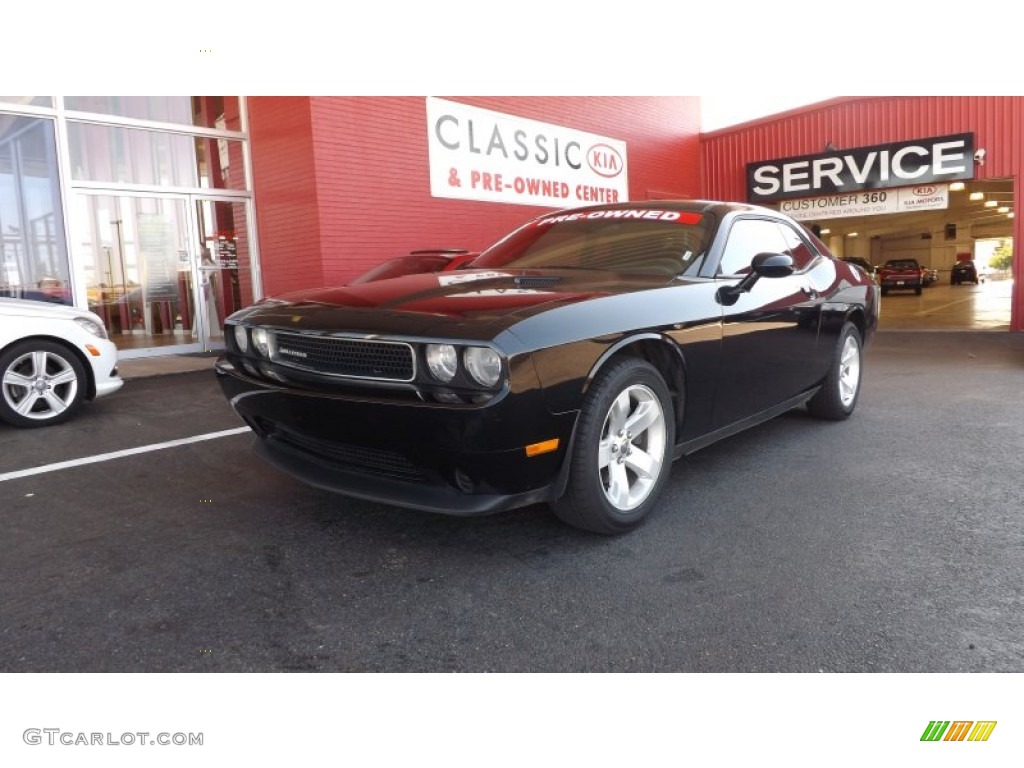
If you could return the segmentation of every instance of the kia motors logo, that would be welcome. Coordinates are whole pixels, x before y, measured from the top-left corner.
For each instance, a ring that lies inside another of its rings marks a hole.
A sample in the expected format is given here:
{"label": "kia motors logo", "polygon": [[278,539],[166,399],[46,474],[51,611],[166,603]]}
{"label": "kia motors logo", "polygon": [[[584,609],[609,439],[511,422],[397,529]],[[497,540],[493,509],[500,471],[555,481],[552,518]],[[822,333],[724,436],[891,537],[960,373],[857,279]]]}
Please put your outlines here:
{"label": "kia motors logo", "polygon": [[937,194],[939,190],[935,185],[924,185],[922,186],[914,187],[912,190],[912,194],[919,197],[925,197]]}
{"label": "kia motors logo", "polygon": [[606,144],[600,143],[592,146],[587,152],[587,160],[590,167],[595,173],[603,177],[610,178],[617,176],[621,173],[624,167],[624,160],[616,149]]}

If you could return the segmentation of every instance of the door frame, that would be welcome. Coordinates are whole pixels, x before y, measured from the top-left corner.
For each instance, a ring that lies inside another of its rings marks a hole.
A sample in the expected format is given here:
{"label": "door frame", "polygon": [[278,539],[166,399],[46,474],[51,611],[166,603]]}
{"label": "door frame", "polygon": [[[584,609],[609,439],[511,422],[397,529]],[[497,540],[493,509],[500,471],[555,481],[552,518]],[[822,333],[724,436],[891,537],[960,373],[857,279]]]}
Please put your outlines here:
{"label": "door frame", "polygon": [[259,296],[259,286],[256,265],[258,261],[255,255],[252,201],[248,195],[232,194],[226,191],[212,189],[208,192],[187,194],[189,201],[189,230],[191,234],[190,253],[195,281],[193,291],[196,295],[197,315],[201,313],[201,318],[197,316],[197,326],[200,330],[199,338],[202,350],[208,352],[224,349],[224,341],[213,343],[211,330],[207,321],[209,317],[204,282],[207,271],[201,262],[203,234],[199,229],[197,206],[201,202],[240,204],[244,206],[246,238],[249,245],[250,277],[253,293],[252,302]]}

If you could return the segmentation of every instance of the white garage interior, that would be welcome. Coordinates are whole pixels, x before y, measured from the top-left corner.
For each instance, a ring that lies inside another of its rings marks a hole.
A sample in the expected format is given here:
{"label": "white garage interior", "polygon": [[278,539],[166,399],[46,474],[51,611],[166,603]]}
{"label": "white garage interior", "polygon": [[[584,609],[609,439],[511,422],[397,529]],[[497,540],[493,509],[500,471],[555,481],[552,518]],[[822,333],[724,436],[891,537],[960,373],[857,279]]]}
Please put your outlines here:
{"label": "white garage interior", "polygon": [[[880,323],[883,329],[920,330],[1003,330],[1009,329],[1013,278],[1009,265],[1013,248],[1014,184],[1012,179],[970,181],[950,185],[948,209],[882,215],[818,220],[804,223],[816,230],[837,256],[860,257],[877,268],[890,259],[915,258],[925,268],[936,270],[938,278],[919,297],[910,292],[894,292],[884,298]],[[982,276],[978,284],[950,285],[951,270],[956,260],[974,258]],[[1006,265],[998,263],[1001,256]]]}

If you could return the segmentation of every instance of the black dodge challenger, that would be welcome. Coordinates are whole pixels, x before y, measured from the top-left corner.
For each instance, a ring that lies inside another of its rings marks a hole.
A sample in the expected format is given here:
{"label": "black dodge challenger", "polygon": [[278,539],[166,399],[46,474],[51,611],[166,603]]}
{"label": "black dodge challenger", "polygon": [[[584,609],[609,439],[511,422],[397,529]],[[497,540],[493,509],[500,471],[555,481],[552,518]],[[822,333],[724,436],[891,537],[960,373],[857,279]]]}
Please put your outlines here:
{"label": "black dodge challenger", "polygon": [[655,506],[673,460],[803,404],[817,417],[839,421],[851,415],[859,397],[864,349],[878,325],[878,287],[859,269],[836,259],[809,231],[775,211],[744,204],[701,201],[659,201],[588,207],[546,214],[525,224],[461,267],[268,298],[229,317],[227,351],[215,366],[220,384],[232,406],[257,435],[257,450],[269,463],[309,484],[351,496],[438,513],[473,516],[547,501],[563,521],[584,529],[613,535],[634,528]]}

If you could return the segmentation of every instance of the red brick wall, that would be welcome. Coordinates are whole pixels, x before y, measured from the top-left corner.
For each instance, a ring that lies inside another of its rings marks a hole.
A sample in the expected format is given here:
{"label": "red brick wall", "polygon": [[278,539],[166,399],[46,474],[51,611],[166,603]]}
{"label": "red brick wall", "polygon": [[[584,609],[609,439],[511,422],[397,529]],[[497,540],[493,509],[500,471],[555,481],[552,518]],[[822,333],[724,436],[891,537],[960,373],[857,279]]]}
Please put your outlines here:
{"label": "red brick wall", "polygon": [[[387,258],[419,248],[460,247],[477,251],[529,218],[550,209],[495,203],[432,198],[430,194],[425,97],[338,97],[288,98],[254,97],[249,100],[254,186],[265,294],[306,286],[344,282]],[[699,195],[699,109],[697,97],[445,97],[467,104],[627,141],[631,200]]]}
{"label": "red brick wall", "polygon": [[248,99],[255,214],[260,248],[264,296],[323,283],[323,263],[321,251],[320,215],[317,202],[316,169],[312,141],[310,99],[303,97],[261,97]]}

